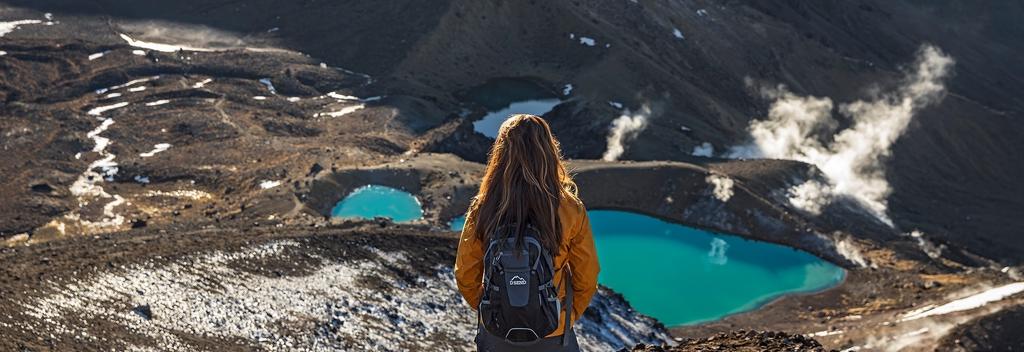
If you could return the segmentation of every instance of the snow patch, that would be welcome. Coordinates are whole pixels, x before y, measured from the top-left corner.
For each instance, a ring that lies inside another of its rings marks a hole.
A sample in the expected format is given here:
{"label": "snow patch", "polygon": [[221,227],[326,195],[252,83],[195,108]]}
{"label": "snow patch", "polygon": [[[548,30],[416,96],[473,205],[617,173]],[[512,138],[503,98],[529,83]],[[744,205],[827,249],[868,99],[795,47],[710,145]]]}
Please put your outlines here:
{"label": "snow patch", "polygon": [[320,117],[324,116],[333,117],[338,117],[360,110],[366,106],[363,104],[357,104],[353,105],[344,107],[339,110],[329,112],[315,113],[313,117]]}
{"label": "snow patch", "polygon": [[152,190],[145,193],[144,195],[148,197],[162,197],[185,198],[196,200],[207,199],[211,199],[212,195],[207,192],[196,190],[182,190],[166,191]]}
{"label": "snow patch", "polygon": [[966,297],[952,301],[940,306],[923,310],[913,311],[903,316],[899,322],[904,322],[923,318],[936,315],[943,315],[982,307],[992,302],[995,302],[1024,291],[1024,282],[1018,282],[994,288]]}
{"label": "snow patch", "polygon": [[563,88],[563,95],[567,96],[570,95],[574,88],[572,84],[566,84]]}
{"label": "snow patch", "polygon": [[186,46],[170,44],[143,41],[134,39],[126,34],[122,33],[121,32],[120,37],[127,42],[130,46],[157,51],[164,52],[192,51],[211,52],[216,50],[205,48],[201,48]]}
{"label": "snow patch", "polygon": [[149,102],[144,104],[146,106],[157,106],[166,104],[170,102],[170,100],[164,99],[160,100],[154,101],[153,102]]}
{"label": "snow patch", "polygon": [[130,103],[126,102],[117,103],[110,105],[102,106],[91,109],[86,113],[94,116],[100,116],[102,113],[127,106]]}
{"label": "snow patch", "polygon": [[283,183],[279,180],[265,180],[259,183],[259,187],[262,189],[271,189],[279,186]]}
{"label": "snow patch", "polygon": [[207,84],[213,81],[213,79],[209,78],[208,78],[196,83],[191,86],[196,89],[201,88],[202,88]]}
{"label": "snow patch", "polygon": [[39,20],[15,20],[17,21],[0,22],[0,37],[2,37],[18,28],[22,25],[33,24],[38,24],[43,22]]}
{"label": "snow patch", "polygon": [[271,94],[277,94],[276,90],[273,84],[270,79],[271,78],[263,78],[258,80],[260,83],[266,86]]}
{"label": "snow patch", "polygon": [[91,61],[102,57],[106,54],[110,52],[109,50],[107,51],[105,51],[91,54],[88,56],[88,60]]}
{"label": "snow patch", "polygon": [[685,38],[682,32],[677,28],[673,28],[673,36],[681,40],[685,39]]}
{"label": "snow patch", "polygon": [[139,156],[144,158],[151,157],[156,154],[164,151],[171,147],[171,144],[165,143],[161,143],[154,145],[154,149],[148,152],[143,153],[139,154]]}

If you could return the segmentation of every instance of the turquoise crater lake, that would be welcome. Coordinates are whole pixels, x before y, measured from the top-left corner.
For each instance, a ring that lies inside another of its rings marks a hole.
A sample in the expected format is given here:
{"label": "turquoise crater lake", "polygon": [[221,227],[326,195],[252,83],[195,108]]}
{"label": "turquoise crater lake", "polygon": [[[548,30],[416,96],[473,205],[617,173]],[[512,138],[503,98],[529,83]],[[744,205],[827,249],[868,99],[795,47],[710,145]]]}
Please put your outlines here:
{"label": "turquoise crater lake", "polygon": [[727,315],[754,309],[780,296],[791,293],[818,291],[836,285],[843,280],[845,273],[841,268],[805,252],[781,245],[749,240],[736,236],[719,234],[667,222],[648,216],[630,212],[606,210],[588,210],[601,266],[599,282],[622,294],[637,311],[656,318],[667,326],[692,324],[719,319]]}
{"label": "turquoise crater lake", "polygon": [[368,185],[356,189],[335,205],[331,212],[331,217],[345,218],[368,219],[376,217],[387,217],[396,222],[406,222],[421,219],[423,215],[421,204],[412,194],[394,188],[377,185]]}

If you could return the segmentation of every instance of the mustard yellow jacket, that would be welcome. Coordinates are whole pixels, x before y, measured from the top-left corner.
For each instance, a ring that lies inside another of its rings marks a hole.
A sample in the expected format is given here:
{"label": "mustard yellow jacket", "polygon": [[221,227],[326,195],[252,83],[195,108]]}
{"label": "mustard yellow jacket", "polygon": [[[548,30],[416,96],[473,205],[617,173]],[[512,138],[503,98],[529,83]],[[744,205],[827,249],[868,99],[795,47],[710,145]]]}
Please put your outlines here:
{"label": "mustard yellow jacket", "polygon": [[[597,277],[600,270],[588,216],[584,206],[578,199],[563,199],[559,207],[558,215],[562,224],[562,242],[554,261],[555,270],[554,281],[559,290],[559,296],[564,299],[565,292],[563,265],[567,263],[572,273],[573,288],[572,317],[574,323],[588,306],[593,295],[597,290]],[[486,245],[474,235],[475,219],[467,217],[460,239],[455,266],[455,275],[458,287],[465,300],[475,311],[478,307],[483,291],[483,257]],[[564,333],[564,311],[560,313],[561,320],[557,329],[548,336],[558,336]]]}

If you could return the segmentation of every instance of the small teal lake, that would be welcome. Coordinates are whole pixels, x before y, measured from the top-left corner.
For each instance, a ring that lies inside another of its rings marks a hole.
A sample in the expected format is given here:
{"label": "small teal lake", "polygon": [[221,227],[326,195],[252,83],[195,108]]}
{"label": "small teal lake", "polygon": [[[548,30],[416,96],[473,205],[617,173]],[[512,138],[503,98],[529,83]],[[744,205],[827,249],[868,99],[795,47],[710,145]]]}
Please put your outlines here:
{"label": "small teal lake", "polygon": [[423,218],[422,206],[412,194],[394,188],[377,185],[368,185],[356,189],[335,205],[331,212],[331,217],[369,219],[375,217],[387,217],[396,222],[406,222]]}
{"label": "small teal lake", "polygon": [[449,226],[451,230],[457,232],[461,232],[465,225],[466,217],[465,215],[464,215],[456,217],[449,222]]}
{"label": "small teal lake", "polygon": [[667,326],[691,324],[720,319],[727,315],[754,309],[776,298],[789,293],[818,291],[838,284],[843,280],[845,273],[841,268],[805,252],[781,245],[749,240],[736,236],[719,234],[671,223],[652,217],[631,212],[604,210],[588,211],[602,270],[598,281],[622,294],[637,311],[656,318]]}

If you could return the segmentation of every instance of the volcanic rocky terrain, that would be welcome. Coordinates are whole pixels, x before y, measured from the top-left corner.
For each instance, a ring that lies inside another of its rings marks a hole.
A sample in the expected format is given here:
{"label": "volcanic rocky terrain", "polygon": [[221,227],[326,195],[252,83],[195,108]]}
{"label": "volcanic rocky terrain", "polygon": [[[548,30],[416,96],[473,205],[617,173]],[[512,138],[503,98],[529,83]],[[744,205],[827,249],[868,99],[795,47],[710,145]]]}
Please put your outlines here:
{"label": "volcanic rocky terrain", "polygon": [[[603,287],[576,328],[587,350],[935,350],[1003,350],[1020,347],[1021,308],[1024,211],[1023,147],[1024,40],[1024,7],[1014,2],[975,3],[862,0],[841,2],[653,1],[195,1],[31,0],[0,3],[0,242],[0,350],[465,350],[472,347],[473,314],[454,289],[452,270],[457,236],[446,223],[463,212],[477,187],[490,140],[472,127],[490,108],[472,98],[475,88],[504,79],[531,85],[562,101],[547,113],[589,208],[631,210],[671,221],[802,249],[848,269],[844,283],[826,291],[783,297],[755,310],[696,325],[667,327],[633,310],[623,296]],[[350,191],[371,183],[412,192],[423,204],[424,218],[410,223],[330,219],[331,208]],[[790,126],[801,133],[783,143],[778,139]]]}

